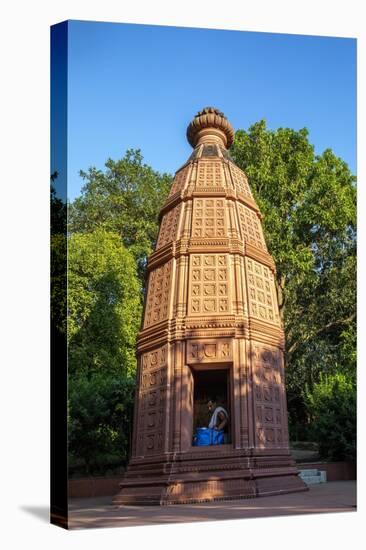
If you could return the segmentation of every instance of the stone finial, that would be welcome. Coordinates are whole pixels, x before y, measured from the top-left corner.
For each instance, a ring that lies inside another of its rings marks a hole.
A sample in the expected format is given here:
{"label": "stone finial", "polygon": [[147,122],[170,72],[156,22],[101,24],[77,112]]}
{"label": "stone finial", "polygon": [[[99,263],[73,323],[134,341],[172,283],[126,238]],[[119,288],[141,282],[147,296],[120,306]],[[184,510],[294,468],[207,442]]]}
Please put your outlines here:
{"label": "stone finial", "polygon": [[233,128],[223,113],[214,107],[206,107],[198,112],[187,128],[187,140],[193,148],[200,143],[217,142],[224,145],[226,148],[230,148],[234,140],[235,133]]}

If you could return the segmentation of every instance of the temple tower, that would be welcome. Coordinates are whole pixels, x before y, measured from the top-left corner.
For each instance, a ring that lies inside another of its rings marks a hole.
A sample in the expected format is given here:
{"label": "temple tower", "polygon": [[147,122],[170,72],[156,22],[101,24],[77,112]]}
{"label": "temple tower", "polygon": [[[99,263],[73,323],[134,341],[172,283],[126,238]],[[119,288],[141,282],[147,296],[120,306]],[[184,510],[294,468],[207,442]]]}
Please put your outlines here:
{"label": "temple tower", "polygon": [[[148,262],[148,283],[143,322],[137,344],[138,372],[131,460],[113,504],[169,504],[231,498],[241,498],[305,490],[289,451],[283,353],[284,335],[280,320],[275,285],[275,266],[264,241],[260,212],[251,192],[245,173],[235,165],[228,152],[234,138],[234,130],[224,115],[216,109],[208,107],[199,112],[188,126],[187,138],[194,150],[187,162],[176,172],[169,196],[160,213],[160,228],[156,248]],[[194,429],[204,423],[205,405],[214,393],[229,412],[229,429],[225,444],[202,447],[193,446]]]}

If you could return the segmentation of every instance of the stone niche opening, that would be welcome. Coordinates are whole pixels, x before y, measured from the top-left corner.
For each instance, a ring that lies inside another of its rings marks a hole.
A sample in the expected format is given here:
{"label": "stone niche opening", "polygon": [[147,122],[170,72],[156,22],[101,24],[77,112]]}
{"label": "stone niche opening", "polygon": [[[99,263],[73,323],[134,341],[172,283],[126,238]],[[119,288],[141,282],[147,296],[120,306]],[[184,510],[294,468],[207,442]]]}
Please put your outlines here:
{"label": "stone niche opening", "polygon": [[[231,390],[230,367],[221,365],[207,367],[207,365],[191,366],[192,373],[193,397],[192,426],[192,433],[194,436],[196,428],[204,427],[208,427],[209,422],[212,414],[208,411],[207,404],[209,400],[216,397],[218,405],[223,406],[228,413],[229,419],[225,438],[227,444],[231,445],[232,440],[231,436],[232,428],[231,399]],[[204,450],[204,447],[199,448]]]}

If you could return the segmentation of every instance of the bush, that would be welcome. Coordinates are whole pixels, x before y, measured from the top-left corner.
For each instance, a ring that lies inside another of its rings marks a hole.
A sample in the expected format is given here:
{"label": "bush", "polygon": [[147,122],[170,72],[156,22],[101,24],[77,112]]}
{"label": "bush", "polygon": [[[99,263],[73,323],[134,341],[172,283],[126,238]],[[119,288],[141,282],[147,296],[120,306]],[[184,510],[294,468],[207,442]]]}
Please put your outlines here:
{"label": "bush", "polygon": [[72,461],[81,461],[85,466],[85,473],[104,473],[105,467],[112,464],[123,465],[127,462],[130,445],[135,381],[131,378],[115,377],[108,376],[104,373],[95,373],[90,377],[83,375],[69,380],[69,449]]}
{"label": "bush", "polygon": [[314,384],[311,390],[307,387],[305,393],[305,401],[310,417],[310,428],[313,438],[319,445],[319,453],[322,458],[333,460],[356,460],[356,383],[354,379],[348,378],[343,374],[339,373],[334,375],[321,376],[319,382]]}

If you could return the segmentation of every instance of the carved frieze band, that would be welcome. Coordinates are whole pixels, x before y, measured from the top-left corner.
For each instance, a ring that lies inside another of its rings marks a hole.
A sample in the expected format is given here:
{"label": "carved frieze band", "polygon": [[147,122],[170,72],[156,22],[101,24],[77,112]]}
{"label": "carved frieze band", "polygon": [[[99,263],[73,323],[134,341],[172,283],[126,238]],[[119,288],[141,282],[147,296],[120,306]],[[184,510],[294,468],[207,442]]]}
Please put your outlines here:
{"label": "carved frieze band", "polygon": [[200,340],[189,340],[187,343],[187,364],[207,363],[214,362],[225,362],[232,361],[233,352],[232,351],[232,339],[226,338],[228,339],[218,339],[212,340],[208,339]]}
{"label": "carved frieze band", "polygon": [[155,251],[150,257],[148,263],[148,270],[152,270],[163,263],[168,261],[172,258],[175,258],[192,253],[206,252],[209,247],[211,252],[220,252],[234,254],[238,254],[243,257],[248,256],[265,265],[275,272],[275,266],[272,257],[264,250],[236,238],[219,237],[213,238],[203,238],[193,237],[189,239],[182,239],[168,243]]}

